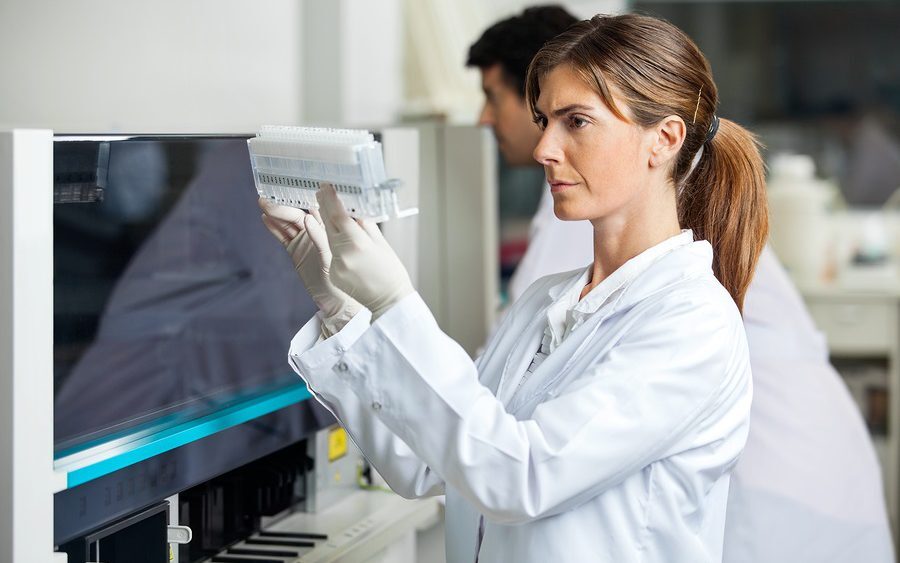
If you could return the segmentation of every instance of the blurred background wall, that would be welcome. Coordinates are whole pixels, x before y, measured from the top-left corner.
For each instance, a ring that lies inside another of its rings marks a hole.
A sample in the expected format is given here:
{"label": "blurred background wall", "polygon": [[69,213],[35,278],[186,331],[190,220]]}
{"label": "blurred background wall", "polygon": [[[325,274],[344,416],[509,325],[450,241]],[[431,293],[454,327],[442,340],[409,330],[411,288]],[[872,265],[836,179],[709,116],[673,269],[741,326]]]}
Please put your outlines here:
{"label": "blurred background wall", "polygon": [[293,0],[271,0],[260,4],[229,0],[176,1],[98,0],[59,2],[47,0],[2,0],[0,9],[0,125],[49,127],[62,132],[195,132],[255,130],[261,122],[299,122],[304,73],[300,69],[301,5]]}

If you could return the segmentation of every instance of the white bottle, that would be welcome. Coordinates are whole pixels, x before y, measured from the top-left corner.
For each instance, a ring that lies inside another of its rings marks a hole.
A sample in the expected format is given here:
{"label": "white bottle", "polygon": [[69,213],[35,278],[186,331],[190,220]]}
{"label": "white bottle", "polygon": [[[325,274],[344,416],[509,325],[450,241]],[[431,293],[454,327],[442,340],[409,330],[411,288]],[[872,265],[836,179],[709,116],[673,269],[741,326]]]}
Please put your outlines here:
{"label": "white bottle", "polygon": [[830,242],[830,225],[828,219],[827,207],[833,195],[830,183],[815,178],[815,166],[811,156],[794,154],[777,154],[770,160],[768,184],[768,194],[770,218],[770,242],[775,252],[795,281],[801,284],[814,284],[823,280]]}

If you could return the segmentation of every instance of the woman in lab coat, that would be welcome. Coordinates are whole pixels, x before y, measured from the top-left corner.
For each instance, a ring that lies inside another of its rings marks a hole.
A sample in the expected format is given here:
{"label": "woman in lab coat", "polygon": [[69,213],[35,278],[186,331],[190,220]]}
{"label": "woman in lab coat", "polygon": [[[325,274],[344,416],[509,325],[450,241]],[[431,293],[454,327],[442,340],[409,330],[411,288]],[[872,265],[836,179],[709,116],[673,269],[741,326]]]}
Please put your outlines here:
{"label": "woman in lab coat", "polygon": [[585,20],[545,46],[531,63],[527,97],[543,133],[534,156],[545,168],[558,218],[590,221],[594,228],[594,262],[589,268],[538,279],[512,308],[476,363],[440,329],[375,225],[351,220],[329,185],[319,191],[322,217],[263,203],[265,225],[287,246],[307,289],[320,307],[320,315],[301,329],[291,343],[290,360],[317,399],[339,419],[357,445],[396,492],[409,498],[446,493],[447,558],[449,562],[719,562],[730,473],[747,439],[751,398],[750,362],[739,310],[767,232],[762,164],[753,138],[737,125],[713,115],[718,100],[708,63],[693,43],[673,25],[646,16],[624,15]]}

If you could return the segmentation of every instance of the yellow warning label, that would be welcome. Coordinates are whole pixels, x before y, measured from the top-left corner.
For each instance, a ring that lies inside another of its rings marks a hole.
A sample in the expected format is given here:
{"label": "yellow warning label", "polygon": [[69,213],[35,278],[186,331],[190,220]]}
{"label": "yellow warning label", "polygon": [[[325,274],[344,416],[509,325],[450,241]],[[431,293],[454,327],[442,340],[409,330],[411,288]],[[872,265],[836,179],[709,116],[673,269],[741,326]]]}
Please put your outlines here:
{"label": "yellow warning label", "polygon": [[328,441],[328,456],[329,462],[335,461],[347,453],[347,444],[348,438],[345,430],[339,427],[329,432]]}

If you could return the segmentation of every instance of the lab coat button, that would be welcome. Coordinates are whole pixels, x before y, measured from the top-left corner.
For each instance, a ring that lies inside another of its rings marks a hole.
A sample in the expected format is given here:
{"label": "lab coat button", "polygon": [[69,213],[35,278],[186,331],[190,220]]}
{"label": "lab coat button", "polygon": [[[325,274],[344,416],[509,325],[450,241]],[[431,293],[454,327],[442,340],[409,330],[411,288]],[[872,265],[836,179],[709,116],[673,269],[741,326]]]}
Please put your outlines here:
{"label": "lab coat button", "polygon": [[378,411],[382,408],[382,406],[379,402],[375,401],[377,402],[373,402],[372,405],[373,410]]}
{"label": "lab coat button", "polygon": [[340,361],[336,366],[337,370],[343,372],[347,372],[349,368],[346,362]]}

